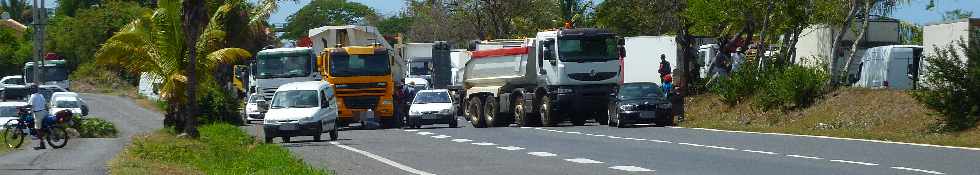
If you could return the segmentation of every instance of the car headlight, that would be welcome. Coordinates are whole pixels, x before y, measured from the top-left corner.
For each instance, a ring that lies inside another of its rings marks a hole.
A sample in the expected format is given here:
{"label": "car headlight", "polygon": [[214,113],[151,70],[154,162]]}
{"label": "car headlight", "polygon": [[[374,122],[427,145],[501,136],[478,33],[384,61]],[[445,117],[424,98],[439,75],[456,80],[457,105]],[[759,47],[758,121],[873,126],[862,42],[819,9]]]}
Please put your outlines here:
{"label": "car headlight", "polygon": [[439,112],[442,114],[450,114],[451,110],[449,109],[444,109]]}
{"label": "car headlight", "polygon": [[627,104],[623,105],[620,105],[619,108],[623,111],[632,111],[636,110],[637,105],[633,104]]}
{"label": "car headlight", "polygon": [[382,103],[384,105],[389,105],[393,104],[393,101],[389,99],[385,99],[387,100],[383,100]]}
{"label": "car headlight", "polygon": [[304,117],[299,121],[305,122],[303,123],[310,122],[314,121],[314,118],[312,117]]}
{"label": "car headlight", "polygon": [[557,93],[561,94],[568,93],[572,93],[573,91],[572,89],[568,88],[558,88],[554,91]]}

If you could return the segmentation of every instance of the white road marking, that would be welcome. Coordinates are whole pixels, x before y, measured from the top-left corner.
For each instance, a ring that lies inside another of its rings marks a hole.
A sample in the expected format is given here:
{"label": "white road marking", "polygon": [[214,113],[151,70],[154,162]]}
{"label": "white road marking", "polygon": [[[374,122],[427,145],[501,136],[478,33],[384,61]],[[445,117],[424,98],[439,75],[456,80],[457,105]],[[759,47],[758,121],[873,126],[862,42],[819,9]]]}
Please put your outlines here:
{"label": "white road marking", "polygon": [[580,132],[566,132],[564,133],[573,134],[583,134]]}
{"label": "white road marking", "polygon": [[512,151],[521,150],[526,149],[524,148],[512,146],[509,146],[505,147],[496,147],[500,149]]}
{"label": "white road marking", "polygon": [[594,136],[594,134],[584,134],[582,135],[590,136]]}
{"label": "white road marking", "polygon": [[729,150],[736,150],[738,149],[728,147],[714,146],[706,145],[703,147],[712,148],[718,149]]}
{"label": "white road marking", "polygon": [[410,132],[415,132],[419,130],[405,130],[403,131]]}
{"label": "white road marking", "polygon": [[593,136],[600,137],[604,137],[607,135],[603,135],[595,134],[597,135],[591,135]]}
{"label": "white road marking", "polygon": [[870,166],[874,166],[879,165],[874,163],[860,162],[856,161],[838,160],[830,160],[828,161],[835,162],[847,163],[854,164],[865,165]]}
{"label": "white road marking", "polygon": [[435,175],[435,174],[419,170],[399,163],[366,151],[360,150],[355,148],[340,144],[337,142],[329,142],[331,144],[344,149],[355,152],[368,157],[397,168],[413,174],[422,175]]}
{"label": "white road marking", "polygon": [[529,152],[526,154],[542,157],[548,157],[557,156],[557,155],[552,153],[546,152]]}
{"label": "white road marking", "polygon": [[922,173],[935,174],[939,175],[946,174],[941,172],[935,171],[926,170],[910,168],[902,167],[890,167],[894,169],[895,169],[911,171],[922,172]]}
{"label": "white road marking", "polygon": [[962,149],[967,150],[980,151],[980,148],[959,147],[953,146],[947,146],[926,144],[912,143],[899,142],[889,141],[875,140],[865,139],[845,138],[825,136],[801,135],[796,134],[774,133],[755,132],[745,131],[735,131],[715,129],[701,128],[670,127],[667,128],[689,129],[711,131],[719,132],[740,133],[754,134],[769,135],[788,136],[797,137],[807,137],[811,138],[832,139],[837,140],[858,141],[878,143],[893,144],[907,145],[929,147],[941,148],[956,149]]}
{"label": "white road marking", "polygon": [[419,132],[416,134],[423,135],[431,135],[436,133],[426,132]]}
{"label": "white road marking", "polygon": [[454,139],[451,141],[460,143],[469,142],[473,140],[465,139]]}
{"label": "white road marking", "polygon": [[617,139],[621,138],[623,137],[611,136],[607,136],[608,138]]}
{"label": "white road marking", "polygon": [[821,160],[824,158],[816,157],[809,156],[793,155],[786,155],[789,157],[803,158],[808,159]]}
{"label": "white road marking", "polygon": [[771,152],[763,151],[749,150],[745,149],[747,150],[742,150],[742,151],[754,153],[759,153],[764,154],[775,155],[779,153]]}
{"label": "white road marking", "polygon": [[440,135],[436,136],[431,136],[434,138],[438,139],[442,139],[451,137],[452,136],[444,135]]}
{"label": "white road marking", "polygon": [[519,128],[526,129],[533,128],[531,127],[521,127]]}
{"label": "white road marking", "polygon": [[621,170],[625,171],[634,172],[650,172],[655,170],[652,170],[640,167],[632,166],[614,166],[612,167],[608,167],[611,169]]}
{"label": "white road marking", "polygon": [[703,147],[704,145],[697,144],[687,143],[679,143],[677,144],[692,146],[699,147]]}
{"label": "white road marking", "polygon": [[583,158],[575,158],[573,159],[565,159],[563,160],[576,163],[589,164],[594,164],[605,163],[603,162],[597,161],[589,159]]}
{"label": "white road marking", "polygon": [[636,138],[623,138],[621,139],[628,140],[636,140]]}
{"label": "white road marking", "polygon": [[674,143],[670,141],[658,140],[654,139],[650,139],[648,140],[652,142],[667,143]]}
{"label": "white road marking", "polygon": [[485,142],[480,142],[478,143],[472,143],[473,145],[488,146],[493,146],[498,144]]}
{"label": "white road marking", "polygon": [[640,138],[636,138],[632,140],[641,141],[647,141],[647,139]]}

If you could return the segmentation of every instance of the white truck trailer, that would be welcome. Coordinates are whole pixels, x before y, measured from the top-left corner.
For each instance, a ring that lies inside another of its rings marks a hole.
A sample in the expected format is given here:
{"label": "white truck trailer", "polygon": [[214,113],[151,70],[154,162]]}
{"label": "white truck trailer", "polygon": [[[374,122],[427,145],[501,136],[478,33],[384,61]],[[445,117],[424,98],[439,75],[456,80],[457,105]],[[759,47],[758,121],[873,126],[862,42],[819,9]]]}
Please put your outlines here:
{"label": "white truck trailer", "polygon": [[658,72],[662,54],[670,64],[670,69],[671,73],[678,68],[680,61],[678,57],[680,54],[675,36],[638,36],[636,37],[625,37],[625,56],[622,61],[623,65],[622,70],[623,83],[642,82],[649,82],[661,84],[661,78]]}
{"label": "white truck trailer", "polygon": [[432,75],[431,74],[433,57],[432,54],[433,47],[433,43],[408,43],[399,45],[400,51],[401,56],[406,59],[407,67],[406,72],[409,78],[424,78],[427,82],[431,82]]}
{"label": "white truck trailer", "polygon": [[569,120],[576,125],[584,125],[587,119],[594,118],[601,124],[605,123],[608,99],[619,79],[620,56],[618,39],[614,33],[601,29],[583,28],[581,29],[564,29],[540,32],[533,38],[526,39],[521,47],[506,47],[474,51],[466,55],[472,56],[464,67],[465,106],[464,111],[467,119],[477,128],[504,126],[515,123],[519,126],[554,126],[562,121]]}
{"label": "white truck trailer", "polygon": [[921,69],[920,65],[924,51],[922,46],[908,45],[892,45],[890,46],[881,46],[868,49],[861,59],[857,82],[852,85],[856,87],[875,88],[882,88],[904,90],[915,88],[916,80],[918,77],[918,73]]}

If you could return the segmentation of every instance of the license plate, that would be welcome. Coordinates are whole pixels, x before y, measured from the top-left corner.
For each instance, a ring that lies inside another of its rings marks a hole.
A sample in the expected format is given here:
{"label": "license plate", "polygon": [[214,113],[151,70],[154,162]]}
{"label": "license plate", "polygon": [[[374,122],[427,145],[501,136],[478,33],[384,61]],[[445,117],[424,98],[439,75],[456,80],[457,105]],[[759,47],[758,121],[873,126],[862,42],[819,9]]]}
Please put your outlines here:
{"label": "license plate", "polygon": [[640,113],[640,118],[649,119],[655,118],[657,115],[657,113],[652,111],[644,111]]}
{"label": "license plate", "polygon": [[439,116],[437,115],[423,115],[423,119],[439,119]]}
{"label": "license plate", "polygon": [[278,128],[281,130],[297,130],[297,126],[294,124],[283,124]]}

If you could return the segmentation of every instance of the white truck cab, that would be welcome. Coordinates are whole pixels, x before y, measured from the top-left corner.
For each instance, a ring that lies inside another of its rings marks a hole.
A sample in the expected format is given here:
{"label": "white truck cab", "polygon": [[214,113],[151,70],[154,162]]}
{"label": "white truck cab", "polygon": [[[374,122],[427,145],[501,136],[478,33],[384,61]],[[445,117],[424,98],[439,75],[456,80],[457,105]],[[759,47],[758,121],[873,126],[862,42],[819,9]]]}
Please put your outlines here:
{"label": "white truck cab", "polygon": [[274,94],[271,102],[267,102],[268,109],[263,120],[263,127],[265,135],[265,141],[270,144],[273,138],[282,136],[283,142],[289,142],[291,136],[313,136],[315,141],[320,141],[321,133],[328,132],[331,140],[336,140],[338,136],[338,128],[336,124],[338,117],[338,108],[334,90],[329,83],[318,81],[307,81],[305,82],[297,82],[285,84],[279,87]]}

